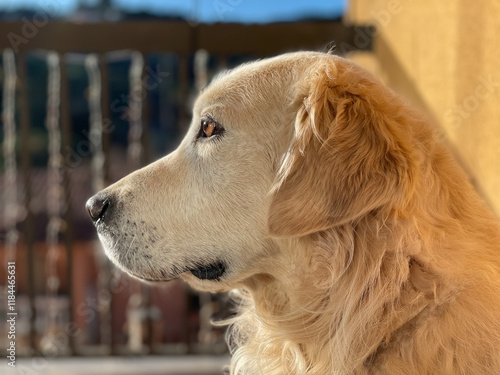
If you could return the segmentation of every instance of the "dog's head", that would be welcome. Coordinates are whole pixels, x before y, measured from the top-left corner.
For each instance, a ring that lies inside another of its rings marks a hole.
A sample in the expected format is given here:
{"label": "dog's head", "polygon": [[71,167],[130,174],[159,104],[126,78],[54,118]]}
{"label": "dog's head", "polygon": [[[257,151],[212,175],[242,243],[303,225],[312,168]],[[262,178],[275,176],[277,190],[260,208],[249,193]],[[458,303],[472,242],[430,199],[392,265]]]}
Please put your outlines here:
{"label": "dog's head", "polygon": [[191,126],[177,150],[146,167],[131,174],[91,198],[86,204],[107,254],[120,268],[141,279],[159,281],[180,277],[199,289],[216,291],[234,287],[245,278],[269,268],[280,249],[276,238],[304,236],[357,220],[371,212],[397,211],[406,204],[414,185],[415,167],[410,145],[404,136],[405,123],[392,108],[393,95],[361,69],[341,58],[319,53],[295,53],[244,65],[218,77],[199,96],[194,107]]}

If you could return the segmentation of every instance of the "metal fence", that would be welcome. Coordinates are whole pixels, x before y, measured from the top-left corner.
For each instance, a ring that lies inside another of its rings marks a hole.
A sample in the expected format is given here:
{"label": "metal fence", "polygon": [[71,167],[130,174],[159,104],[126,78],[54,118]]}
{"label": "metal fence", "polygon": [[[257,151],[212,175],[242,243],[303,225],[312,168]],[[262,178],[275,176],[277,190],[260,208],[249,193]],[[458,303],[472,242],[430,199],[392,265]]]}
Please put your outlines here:
{"label": "metal fence", "polygon": [[[2,189],[1,200],[3,209],[0,229],[2,260],[16,263],[17,280],[16,307],[18,313],[18,354],[31,355],[38,353],[56,355],[178,353],[219,353],[225,350],[222,332],[211,328],[209,321],[214,314],[227,315],[224,298],[194,293],[177,282],[165,291],[139,283],[117,272],[103,256],[90,222],[83,219],[85,198],[134,169],[144,165],[174,144],[188,126],[191,99],[215,71],[230,67],[242,61],[300,49],[321,49],[334,40],[341,52],[371,48],[371,29],[347,27],[338,22],[316,22],[257,25],[193,25],[181,22],[132,22],[85,24],[40,22],[35,19],[28,22],[0,23],[2,59]],[[0,284],[6,302],[8,295],[6,269],[2,267]],[[121,95],[113,86],[120,85]],[[7,311],[7,301],[0,309]]]}

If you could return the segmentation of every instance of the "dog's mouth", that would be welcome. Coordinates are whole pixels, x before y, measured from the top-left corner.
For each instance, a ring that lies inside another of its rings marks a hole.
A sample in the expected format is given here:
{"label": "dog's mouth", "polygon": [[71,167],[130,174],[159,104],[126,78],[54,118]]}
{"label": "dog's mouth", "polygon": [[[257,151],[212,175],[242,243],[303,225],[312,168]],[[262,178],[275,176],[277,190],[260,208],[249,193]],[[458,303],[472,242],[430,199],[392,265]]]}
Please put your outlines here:
{"label": "dog's mouth", "polygon": [[219,281],[221,277],[225,274],[227,268],[225,263],[221,261],[217,261],[217,262],[186,269],[183,271],[177,271],[170,275],[163,272],[161,273],[161,277],[140,274],[139,272],[135,272],[128,269],[126,271],[137,278],[149,282],[167,282],[175,279],[185,272],[190,272],[192,275],[201,280],[214,281]]}
{"label": "dog's mouth", "polygon": [[224,262],[219,261],[206,265],[201,265],[197,267],[188,269],[196,277],[201,280],[219,280],[223,276],[226,271],[226,266]]}

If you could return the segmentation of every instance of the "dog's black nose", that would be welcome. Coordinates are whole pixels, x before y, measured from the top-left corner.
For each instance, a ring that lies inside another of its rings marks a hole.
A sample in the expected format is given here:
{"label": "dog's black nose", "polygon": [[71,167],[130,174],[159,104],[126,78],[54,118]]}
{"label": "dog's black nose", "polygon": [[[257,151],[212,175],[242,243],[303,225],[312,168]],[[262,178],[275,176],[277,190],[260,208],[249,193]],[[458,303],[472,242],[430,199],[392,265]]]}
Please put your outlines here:
{"label": "dog's black nose", "polygon": [[88,209],[89,214],[93,221],[96,221],[102,217],[109,206],[109,201],[103,195],[97,194],[92,197],[87,201],[86,205],[87,211]]}

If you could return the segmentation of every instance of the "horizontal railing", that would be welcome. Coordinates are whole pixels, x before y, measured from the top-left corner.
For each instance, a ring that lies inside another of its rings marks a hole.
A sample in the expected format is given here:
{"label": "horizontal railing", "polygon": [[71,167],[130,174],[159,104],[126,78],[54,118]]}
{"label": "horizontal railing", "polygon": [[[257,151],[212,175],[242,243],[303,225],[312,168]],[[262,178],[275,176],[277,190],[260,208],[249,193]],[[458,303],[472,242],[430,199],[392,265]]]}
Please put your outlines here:
{"label": "horizontal railing", "polygon": [[41,49],[58,51],[62,53],[73,52],[84,52],[103,53],[116,50],[131,49],[146,53],[172,52],[178,54],[189,54],[199,49],[207,50],[210,54],[227,55],[248,55],[265,56],[303,49],[316,50],[324,48],[328,43],[335,41],[342,52],[351,50],[370,49],[373,30],[369,27],[348,27],[339,22],[304,22],[251,25],[234,24],[192,25],[186,22],[163,22],[159,21],[79,24],[63,22],[37,22],[35,19],[27,22],[0,22],[0,49],[12,48],[16,51]]}

